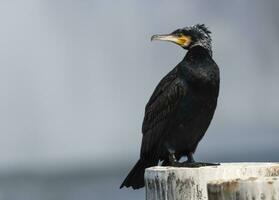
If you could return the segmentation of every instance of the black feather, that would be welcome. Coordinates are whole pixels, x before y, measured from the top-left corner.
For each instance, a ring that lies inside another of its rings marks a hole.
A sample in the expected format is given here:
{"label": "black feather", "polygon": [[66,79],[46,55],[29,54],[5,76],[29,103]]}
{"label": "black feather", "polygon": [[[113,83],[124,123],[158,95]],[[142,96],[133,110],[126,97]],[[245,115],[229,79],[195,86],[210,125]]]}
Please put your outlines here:
{"label": "black feather", "polygon": [[198,27],[196,28],[203,30],[206,34],[210,35],[208,34],[211,34],[211,32],[208,28],[208,27],[205,26],[205,24],[198,24],[194,26]]}

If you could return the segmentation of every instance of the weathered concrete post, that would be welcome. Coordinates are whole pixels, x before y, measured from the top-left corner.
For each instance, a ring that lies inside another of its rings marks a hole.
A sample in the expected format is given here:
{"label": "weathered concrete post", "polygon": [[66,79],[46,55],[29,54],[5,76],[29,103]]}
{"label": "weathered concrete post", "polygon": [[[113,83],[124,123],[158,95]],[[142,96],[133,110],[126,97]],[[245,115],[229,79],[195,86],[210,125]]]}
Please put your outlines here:
{"label": "weathered concrete post", "polygon": [[236,179],[238,178],[245,179],[253,177],[279,176],[279,163],[225,163],[218,166],[211,167],[191,168],[161,167],[159,166],[146,169],[145,174],[146,196],[146,200],[208,200],[207,189],[207,183],[211,181],[226,179]]}
{"label": "weathered concrete post", "polygon": [[258,178],[250,178],[245,180],[237,179],[232,180],[228,181],[213,181],[208,184],[208,192],[209,200],[279,200],[279,177],[262,177]]}

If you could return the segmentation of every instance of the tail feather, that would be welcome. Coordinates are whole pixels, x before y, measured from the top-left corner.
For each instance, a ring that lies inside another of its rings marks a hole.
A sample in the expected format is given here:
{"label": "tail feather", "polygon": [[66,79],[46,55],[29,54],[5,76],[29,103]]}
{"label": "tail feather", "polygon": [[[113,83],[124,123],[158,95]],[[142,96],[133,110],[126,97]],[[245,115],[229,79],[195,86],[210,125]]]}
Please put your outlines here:
{"label": "tail feather", "polygon": [[157,161],[151,161],[140,159],[133,168],[123,182],[120,187],[121,188],[125,186],[127,187],[131,187],[134,189],[138,189],[142,187],[144,187],[144,173],[146,168],[153,166],[157,164]]}

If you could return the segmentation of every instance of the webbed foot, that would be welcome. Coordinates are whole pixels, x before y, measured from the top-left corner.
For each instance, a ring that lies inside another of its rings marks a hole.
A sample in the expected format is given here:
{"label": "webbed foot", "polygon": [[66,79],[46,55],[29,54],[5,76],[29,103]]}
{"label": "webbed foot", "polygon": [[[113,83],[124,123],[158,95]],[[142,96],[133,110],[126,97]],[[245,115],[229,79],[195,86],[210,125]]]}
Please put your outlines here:
{"label": "webbed foot", "polygon": [[217,166],[221,165],[218,163],[214,163],[198,162],[190,162],[186,161],[179,164],[182,165],[179,167],[183,167],[196,168],[208,166]]}
{"label": "webbed foot", "polygon": [[186,156],[188,156],[188,160],[184,162],[181,162],[177,161],[177,160],[173,152],[172,152],[170,153],[169,154],[169,164],[174,167],[181,167],[196,168],[210,166],[217,166],[221,165],[218,163],[214,163],[200,162],[196,162],[193,157],[193,155],[194,154],[190,153]]}

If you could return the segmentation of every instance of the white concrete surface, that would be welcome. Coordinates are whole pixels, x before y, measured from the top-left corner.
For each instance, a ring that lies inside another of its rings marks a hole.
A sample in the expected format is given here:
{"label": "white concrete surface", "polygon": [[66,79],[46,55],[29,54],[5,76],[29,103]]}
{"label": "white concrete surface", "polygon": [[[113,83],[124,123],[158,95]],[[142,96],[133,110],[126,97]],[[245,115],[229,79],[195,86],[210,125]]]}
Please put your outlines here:
{"label": "white concrete surface", "polygon": [[208,185],[208,192],[209,200],[279,200],[279,176],[277,177],[267,177],[251,178],[243,180],[239,179],[236,179],[228,181],[222,181],[222,180],[210,182]]}
{"label": "white concrete surface", "polygon": [[146,169],[145,174],[146,196],[146,200],[208,200],[207,189],[207,183],[211,181],[220,180],[226,180],[235,179],[239,178],[244,179],[252,177],[260,177],[279,176],[279,163],[222,163],[220,166],[195,168],[185,168],[167,167],[163,167],[159,166]]}

